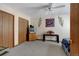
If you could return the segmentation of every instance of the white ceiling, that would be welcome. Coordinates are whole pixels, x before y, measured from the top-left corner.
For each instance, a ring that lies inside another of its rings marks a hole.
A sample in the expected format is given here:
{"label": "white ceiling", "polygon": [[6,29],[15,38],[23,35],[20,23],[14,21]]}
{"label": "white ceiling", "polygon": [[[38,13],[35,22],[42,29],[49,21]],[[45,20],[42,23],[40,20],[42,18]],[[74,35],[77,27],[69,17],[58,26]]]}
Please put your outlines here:
{"label": "white ceiling", "polygon": [[[47,12],[47,8],[42,8],[40,7],[50,4],[48,3],[5,3],[3,4],[14,9],[22,13],[26,14],[30,16],[35,16],[40,13],[45,14]],[[53,9],[54,14],[68,14],[70,11],[69,7],[70,9],[69,5],[71,4],[67,3],[69,4],[65,3],[52,3],[53,8],[54,6],[65,5],[66,7],[61,8]]]}

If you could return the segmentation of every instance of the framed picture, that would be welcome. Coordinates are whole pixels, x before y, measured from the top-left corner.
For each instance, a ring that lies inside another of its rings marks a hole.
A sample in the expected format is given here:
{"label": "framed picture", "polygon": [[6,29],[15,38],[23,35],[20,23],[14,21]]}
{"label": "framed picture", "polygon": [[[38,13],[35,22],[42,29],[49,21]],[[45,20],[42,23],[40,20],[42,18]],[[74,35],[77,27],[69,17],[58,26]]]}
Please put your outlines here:
{"label": "framed picture", "polygon": [[55,19],[53,18],[49,19],[46,19],[46,27],[54,27],[55,25]]}

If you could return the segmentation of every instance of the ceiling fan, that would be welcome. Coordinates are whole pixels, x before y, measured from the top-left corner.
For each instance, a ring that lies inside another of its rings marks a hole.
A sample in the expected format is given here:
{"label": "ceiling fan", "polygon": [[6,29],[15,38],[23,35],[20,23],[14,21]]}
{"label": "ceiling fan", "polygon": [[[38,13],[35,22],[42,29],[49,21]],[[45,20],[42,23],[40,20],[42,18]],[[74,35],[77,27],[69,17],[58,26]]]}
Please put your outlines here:
{"label": "ceiling fan", "polygon": [[63,5],[53,6],[53,3],[49,3],[48,5],[41,6],[40,9],[44,9],[45,8],[49,10],[50,11],[54,9],[61,8],[65,7],[65,5]]}
{"label": "ceiling fan", "polygon": [[[56,7],[53,3],[49,3],[46,5],[40,6],[39,9],[41,9],[42,11],[42,9],[48,12],[46,12],[47,17],[51,18],[54,13],[53,9],[62,8],[63,8],[67,5],[56,5]],[[52,13],[52,11],[53,11],[53,12]]]}

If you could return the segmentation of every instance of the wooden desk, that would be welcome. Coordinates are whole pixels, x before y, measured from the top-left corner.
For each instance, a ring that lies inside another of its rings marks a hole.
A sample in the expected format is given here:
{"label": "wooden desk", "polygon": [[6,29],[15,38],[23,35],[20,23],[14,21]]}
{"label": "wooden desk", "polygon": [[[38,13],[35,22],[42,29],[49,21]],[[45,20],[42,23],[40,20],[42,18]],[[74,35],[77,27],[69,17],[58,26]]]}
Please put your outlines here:
{"label": "wooden desk", "polygon": [[45,36],[56,36],[57,40],[56,40],[58,44],[59,42],[59,35],[57,34],[43,34],[43,41],[45,41]]}
{"label": "wooden desk", "polygon": [[29,41],[33,41],[38,39],[38,35],[37,37],[36,33],[29,33]]}

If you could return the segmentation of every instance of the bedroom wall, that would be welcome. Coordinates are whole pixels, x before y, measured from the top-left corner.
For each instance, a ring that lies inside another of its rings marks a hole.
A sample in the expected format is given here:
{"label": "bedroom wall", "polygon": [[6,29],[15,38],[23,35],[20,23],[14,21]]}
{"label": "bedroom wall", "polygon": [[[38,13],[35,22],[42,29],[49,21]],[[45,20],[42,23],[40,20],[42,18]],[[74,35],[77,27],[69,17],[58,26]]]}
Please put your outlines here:
{"label": "bedroom wall", "polygon": [[[40,27],[38,27],[39,20],[38,17],[33,19],[32,21],[31,19],[31,24],[34,25],[36,33],[39,35],[40,39],[42,39],[42,34],[50,30],[56,32],[54,33],[59,34],[60,40],[61,42],[63,38],[69,38],[70,36],[70,14],[64,14],[62,15],[53,15],[53,17],[55,20],[55,27],[45,27],[45,18],[46,20],[47,16],[42,17],[42,22]],[[64,21],[63,28],[59,23],[59,21],[58,16],[62,17],[62,18]],[[51,38],[47,37],[46,38],[46,39],[55,40],[55,37],[52,38],[51,36]]]}
{"label": "bedroom wall", "polygon": [[[42,39],[43,33],[44,33],[50,30],[56,32],[54,33],[59,34],[59,38],[61,42],[63,38],[70,38],[70,4],[68,3],[69,4],[65,4],[67,5],[63,8],[52,9],[52,12],[48,13],[50,12],[44,9],[40,9],[40,10],[35,16],[31,18],[32,20],[31,19],[31,24],[34,25],[36,33],[37,33],[38,36],[39,34],[39,38]],[[49,15],[55,19],[55,27],[45,27],[45,19],[49,17]],[[59,16],[62,17],[63,21],[64,19],[64,23],[63,28],[59,23],[58,15]],[[55,38],[57,37],[46,37],[47,40],[57,40]],[[38,27],[38,25],[40,16],[42,19],[41,18],[42,22],[40,27]]]}
{"label": "bedroom wall", "polygon": [[30,23],[30,17],[17,11],[13,9],[8,7],[8,6],[0,4],[0,10],[2,10],[11,14],[14,15],[14,44],[15,46],[18,45],[18,17],[21,17],[26,19],[29,20]]}

